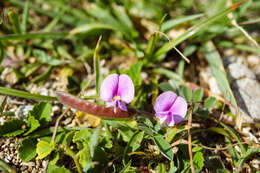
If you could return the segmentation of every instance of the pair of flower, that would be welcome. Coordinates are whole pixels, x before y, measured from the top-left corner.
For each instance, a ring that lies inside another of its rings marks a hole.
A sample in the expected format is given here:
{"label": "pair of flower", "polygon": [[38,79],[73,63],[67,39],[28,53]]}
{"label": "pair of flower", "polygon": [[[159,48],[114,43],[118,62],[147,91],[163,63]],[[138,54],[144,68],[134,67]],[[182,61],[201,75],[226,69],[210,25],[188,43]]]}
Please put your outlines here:
{"label": "pair of flower", "polygon": [[[134,98],[134,87],[133,83],[131,79],[128,75],[124,74],[120,75],[116,74],[111,74],[106,77],[101,85],[100,94],[101,99],[106,102],[108,107],[114,107],[114,112],[116,112],[118,108],[124,111],[127,111],[127,108],[125,104],[129,104]],[[183,120],[186,114],[187,110],[187,103],[185,99],[181,97],[178,97],[175,93],[171,91],[167,91],[159,95],[154,104],[155,116],[159,119],[161,124],[166,122],[168,126],[173,126]]]}

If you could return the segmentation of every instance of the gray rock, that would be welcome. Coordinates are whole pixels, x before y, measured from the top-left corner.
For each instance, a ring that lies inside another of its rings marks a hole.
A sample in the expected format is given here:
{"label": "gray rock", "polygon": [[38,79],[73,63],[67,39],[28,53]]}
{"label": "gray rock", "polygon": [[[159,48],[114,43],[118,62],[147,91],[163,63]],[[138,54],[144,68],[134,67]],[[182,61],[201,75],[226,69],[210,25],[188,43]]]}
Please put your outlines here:
{"label": "gray rock", "polygon": [[228,74],[230,80],[230,84],[235,97],[241,112],[242,116],[244,122],[248,122],[252,123],[258,121],[260,121],[260,85],[254,73],[245,65],[240,61],[240,62],[234,57],[225,57],[224,60],[224,65]]}

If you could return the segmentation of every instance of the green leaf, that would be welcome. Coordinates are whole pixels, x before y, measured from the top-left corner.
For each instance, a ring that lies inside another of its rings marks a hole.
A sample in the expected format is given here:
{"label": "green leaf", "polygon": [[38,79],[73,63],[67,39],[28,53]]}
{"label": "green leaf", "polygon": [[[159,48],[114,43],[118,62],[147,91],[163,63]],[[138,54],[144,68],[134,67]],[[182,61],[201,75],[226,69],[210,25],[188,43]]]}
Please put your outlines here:
{"label": "green leaf", "polygon": [[96,32],[102,30],[117,30],[111,26],[107,24],[101,23],[89,23],[87,24],[81,25],[77,27],[70,31],[71,36],[72,35],[79,34],[86,34]]}
{"label": "green leaf", "polygon": [[85,168],[91,161],[91,157],[89,145],[86,144],[82,150],[80,150],[77,154],[78,159],[79,157],[79,162],[82,168]]}
{"label": "green leaf", "polygon": [[33,64],[29,63],[31,64],[25,64],[22,66],[20,71],[24,74],[25,77],[28,77],[29,76],[37,70],[42,64],[40,63],[31,63]]}
{"label": "green leaf", "polygon": [[166,141],[162,135],[156,135],[155,137],[154,135],[154,140],[159,149],[163,156],[164,156],[168,159],[172,161],[173,159],[174,154],[172,149],[171,145],[167,142]]}
{"label": "green leaf", "polygon": [[102,80],[102,75],[100,69],[100,59],[98,55],[99,47],[101,40],[102,36],[101,38],[100,36],[96,46],[93,59],[94,65],[94,71],[96,79],[96,91],[97,95],[99,95],[99,91],[101,86]]}
{"label": "green leaf", "polygon": [[22,33],[26,33],[27,28],[27,24],[29,11],[29,0],[25,0],[27,1],[25,2],[23,11],[22,20],[21,29]]}
{"label": "green leaf", "polygon": [[89,143],[89,147],[91,155],[92,158],[94,156],[94,152],[96,145],[97,147],[99,137],[100,135],[101,130],[101,126],[98,126],[93,132],[93,133],[90,138]]}
{"label": "green leaf", "polygon": [[57,97],[48,96],[36,94],[32,94],[27,92],[13,89],[2,87],[0,87],[0,94],[2,94],[6,95],[19,97],[29,99],[31,99],[43,101],[58,101]]}
{"label": "green leaf", "polygon": [[228,101],[230,101],[233,106],[237,108],[237,104],[234,96],[230,87],[222,61],[220,55],[216,49],[216,48],[212,42],[210,41],[209,41],[205,43],[203,47],[203,52],[209,64],[214,77],[215,77],[218,85],[222,92],[225,96]]}
{"label": "green leaf", "polygon": [[244,162],[245,162],[249,159],[252,158],[253,155],[260,153],[260,148],[249,148],[240,158],[238,162],[238,169],[235,171],[233,172],[238,173],[242,170]]}
{"label": "green leaf", "polygon": [[169,30],[175,26],[185,22],[187,22],[201,17],[205,15],[203,14],[193,14],[195,15],[185,16],[184,16],[178,19],[172,19],[165,21],[162,25],[162,29],[161,27],[162,32],[164,32],[168,30]]}
{"label": "green leaf", "polygon": [[40,123],[45,125],[47,123],[50,121],[50,116],[52,111],[52,107],[50,103],[46,102],[42,102],[35,104],[33,108],[28,114],[30,114],[30,115],[35,117],[36,119],[40,121]]}
{"label": "green leaf", "polygon": [[42,63],[52,65],[54,66],[62,64],[62,61],[58,59],[53,58],[45,53],[44,51],[38,49],[34,49],[33,51],[33,55]]}
{"label": "green leaf", "polygon": [[18,149],[19,157],[20,158],[25,162],[27,162],[31,160],[36,157],[37,153],[36,152],[36,148],[37,140],[34,138],[25,138],[25,139],[21,141],[20,146]]}
{"label": "green leaf", "polygon": [[41,140],[41,141],[38,142],[36,148],[36,152],[38,155],[36,159],[42,159],[49,155],[54,149],[54,144],[52,144],[52,143]]}
{"label": "green leaf", "polygon": [[166,173],[166,167],[164,163],[159,163],[157,167],[156,168],[158,172],[159,173]]}
{"label": "green leaf", "polygon": [[166,91],[175,91],[173,87],[167,82],[163,82],[159,84],[159,88],[163,91],[165,92]]}
{"label": "green leaf", "polygon": [[192,97],[192,90],[187,86],[183,86],[182,91],[186,100],[189,102],[191,101]]}
{"label": "green leaf", "polygon": [[138,124],[138,128],[143,131],[147,134],[151,136],[154,136],[153,130],[149,127],[143,124]]}
{"label": "green leaf", "polygon": [[132,168],[131,169],[131,164],[132,160],[130,160],[119,173],[130,173],[135,171],[131,170]]}
{"label": "green leaf", "polygon": [[21,128],[25,125],[25,122],[23,120],[19,119],[12,119],[7,121],[2,125],[0,127],[0,136],[7,136],[7,137],[20,135],[20,134],[24,133],[25,129]]}
{"label": "green leaf", "polygon": [[59,166],[49,164],[48,166],[47,173],[72,173],[70,171],[63,166],[64,167],[57,167]]}
{"label": "green leaf", "polygon": [[42,82],[48,78],[48,77],[51,73],[54,67],[50,65],[49,65],[46,71],[32,79],[31,81],[34,83],[38,83]]}
{"label": "green leaf", "polygon": [[170,79],[172,79],[178,81],[183,81],[180,75],[170,70],[163,68],[157,68],[152,71],[156,74],[159,74],[164,75]]}
{"label": "green leaf", "polygon": [[211,108],[215,105],[216,101],[216,98],[214,97],[208,97],[205,101],[204,106],[206,109],[210,109]]}
{"label": "green leaf", "polygon": [[131,152],[133,152],[137,150],[140,146],[143,139],[144,133],[145,132],[138,132],[137,134],[133,136],[132,140],[130,140],[129,144],[130,148],[131,146],[132,148]]}
{"label": "green leaf", "polygon": [[196,170],[196,171],[200,172],[204,166],[204,157],[202,152],[196,152],[194,155],[193,160],[194,166]]}
{"label": "green leaf", "polygon": [[5,40],[19,40],[36,39],[44,38],[49,39],[61,39],[66,37],[67,35],[68,37],[68,33],[64,32],[58,33],[52,32],[50,33],[34,33],[18,34],[12,34],[4,35],[0,36],[0,41]]}
{"label": "green leaf", "polygon": [[195,102],[200,102],[202,100],[204,92],[202,88],[198,88],[194,91],[193,95],[193,99],[191,99]]}
{"label": "green leaf", "polygon": [[8,14],[9,19],[12,26],[12,29],[15,34],[17,34],[21,33],[20,25],[17,12],[16,12],[11,8]]}
{"label": "green leaf", "polygon": [[127,74],[129,75],[133,82],[135,87],[138,86],[140,86],[142,83],[142,78],[140,74],[142,69],[143,64],[144,63],[140,61],[136,63],[132,65],[131,65],[130,69],[127,70]]}
{"label": "green leaf", "polygon": [[40,123],[39,122],[35,117],[30,114],[27,116],[27,125],[29,128],[29,129],[26,133],[22,134],[25,136],[36,130],[39,126],[40,128]]}

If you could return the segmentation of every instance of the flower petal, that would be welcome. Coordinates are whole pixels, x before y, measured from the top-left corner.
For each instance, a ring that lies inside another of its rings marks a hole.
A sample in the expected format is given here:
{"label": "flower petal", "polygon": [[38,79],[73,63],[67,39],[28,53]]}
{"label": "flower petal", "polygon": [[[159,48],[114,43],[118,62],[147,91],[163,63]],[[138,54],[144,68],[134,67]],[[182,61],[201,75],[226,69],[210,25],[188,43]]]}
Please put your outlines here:
{"label": "flower petal", "polygon": [[183,120],[187,112],[187,103],[185,99],[181,97],[177,97],[177,98],[173,105],[171,106],[170,111],[171,112],[172,112],[175,123],[176,124]]}
{"label": "flower petal", "polygon": [[171,127],[175,125],[175,121],[173,115],[171,114],[170,116],[169,114],[166,121],[167,125]]}
{"label": "flower petal", "polygon": [[120,109],[126,112],[127,112],[127,108],[124,103],[123,103],[119,101],[118,100],[118,105]]}
{"label": "flower petal", "polygon": [[155,116],[160,120],[160,124],[163,124],[167,119],[167,113],[156,113]]}
{"label": "flower petal", "polygon": [[130,103],[134,98],[134,85],[131,79],[128,75],[124,74],[123,74],[119,76],[118,88],[117,95],[120,96],[121,100],[125,102],[126,103]]}
{"label": "flower petal", "polygon": [[108,102],[112,101],[113,97],[116,96],[118,88],[118,84],[119,78],[118,74],[110,74],[112,75],[108,75],[103,81],[100,89],[100,98],[104,101]]}
{"label": "flower petal", "polygon": [[159,95],[156,100],[154,104],[154,109],[156,113],[159,112],[168,111],[170,109],[177,97],[177,96],[174,92],[170,91],[166,91],[168,92],[165,92]]}

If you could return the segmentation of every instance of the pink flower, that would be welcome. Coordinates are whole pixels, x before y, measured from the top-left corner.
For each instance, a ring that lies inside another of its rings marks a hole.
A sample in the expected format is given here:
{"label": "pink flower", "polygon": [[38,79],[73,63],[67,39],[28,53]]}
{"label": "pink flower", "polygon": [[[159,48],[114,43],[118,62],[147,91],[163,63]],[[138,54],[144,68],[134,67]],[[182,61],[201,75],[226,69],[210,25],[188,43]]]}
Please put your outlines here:
{"label": "pink flower", "polygon": [[113,106],[114,108],[114,112],[116,112],[118,108],[119,108],[124,111],[127,111],[127,108],[125,104],[129,104],[134,98],[134,87],[133,83],[131,79],[128,75],[124,74],[120,75],[116,74],[111,74],[106,77],[103,82],[100,89],[100,95],[101,99],[107,103],[107,107],[109,107]]}
{"label": "pink flower", "polygon": [[187,112],[187,103],[185,99],[181,97],[178,97],[175,93],[171,91],[167,91],[159,95],[154,104],[155,115],[158,119],[159,118],[161,124],[165,123],[166,122],[168,126],[173,126],[177,124],[183,120]]}

